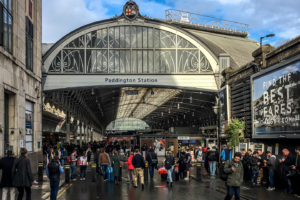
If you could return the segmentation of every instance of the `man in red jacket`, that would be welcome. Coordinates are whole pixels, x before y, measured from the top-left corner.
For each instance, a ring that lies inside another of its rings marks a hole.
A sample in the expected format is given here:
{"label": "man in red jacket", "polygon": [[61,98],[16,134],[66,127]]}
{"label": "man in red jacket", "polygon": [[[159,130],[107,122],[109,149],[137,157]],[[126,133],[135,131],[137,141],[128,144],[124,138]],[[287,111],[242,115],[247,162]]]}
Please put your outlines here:
{"label": "man in red jacket", "polygon": [[130,157],[129,157],[127,162],[124,163],[128,165],[127,176],[127,183],[131,183],[130,182],[130,174],[132,178],[131,179],[132,181],[131,182],[134,183],[134,166],[132,164],[133,154],[135,153],[131,152],[130,153]]}

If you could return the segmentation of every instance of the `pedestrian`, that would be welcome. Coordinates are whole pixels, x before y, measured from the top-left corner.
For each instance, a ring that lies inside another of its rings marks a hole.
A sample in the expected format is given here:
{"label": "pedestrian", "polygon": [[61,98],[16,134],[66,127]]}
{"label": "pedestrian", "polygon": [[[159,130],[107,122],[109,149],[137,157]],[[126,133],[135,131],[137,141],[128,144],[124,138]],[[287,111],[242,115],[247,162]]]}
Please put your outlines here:
{"label": "pedestrian", "polygon": [[243,165],[241,161],[241,154],[240,152],[236,152],[233,159],[229,161],[226,161],[224,168],[224,172],[228,174],[228,177],[226,183],[225,181],[227,188],[227,194],[225,198],[225,200],[231,200],[234,194],[235,197],[235,200],[240,200],[240,187],[243,181],[243,172],[244,174]]}
{"label": "pedestrian", "polygon": [[144,143],[144,144],[141,149],[142,149],[143,155],[145,155],[146,158],[147,152],[147,148],[148,148],[146,143]]}
{"label": "pedestrian", "polygon": [[[48,156],[48,162],[50,163],[53,158],[54,160],[54,150],[55,149],[51,148],[49,153]],[[48,164],[48,163],[47,162],[47,164]]]}
{"label": "pedestrian", "polygon": [[191,164],[191,156],[189,152],[189,149],[187,148],[184,149],[186,161],[185,173],[186,171],[187,177],[186,176],[185,180],[189,181],[189,171]]}
{"label": "pedestrian", "polygon": [[144,188],[144,171],[143,173],[144,163],[145,165],[144,159],[142,155],[140,155],[139,150],[140,149],[136,149],[135,151],[135,155],[133,156],[132,163],[134,167],[134,187],[137,188],[137,182],[138,176],[139,176],[142,187],[143,190]]}
{"label": "pedestrian", "polygon": [[203,151],[201,146],[199,146],[198,151],[197,149],[195,156],[196,154],[196,158],[197,162],[202,162],[203,160],[203,154],[204,156]]}
{"label": "pedestrian", "polygon": [[131,152],[135,152],[133,144],[130,145],[130,150]]}
{"label": "pedestrian", "polygon": [[216,149],[215,145],[209,153],[208,152],[208,157],[210,169],[210,172],[211,178],[215,178],[216,164],[218,162],[219,154],[216,150]]}
{"label": "pedestrian", "polygon": [[119,178],[120,168],[121,162],[119,157],[118,154],[117,150],[116,149],[113,153],[114,155],[112,157],[112,164],[113,170],[114,182],[117,186],[119,183]]}
{"label": "pedestrian", "polygon": [[275,165],[276,161],[276,156],[271,154],[271,152],[269,151],[267,151],[266,154],[268,158],[268,160],[264,160],[264,163],[266,163],[269,171],[269,179],[270,185],[268,189],[266,190],[271,191],[275,189],[274,180]]}
{"label": "pedestrian", "polygon": [[74,148],[73,152],[70,157],[71,163],[71,179],[72,181],[76,181],[75,176],[76,166],[77,160],[76,156],[77,152]]}
{"label": "pedestrian", "polygon": [[92,152],[91,148],[89,147],[85,153],[87,158],[87,160],[90,164],[91,161],[91,158]]}
{"label": "pedestrian", "polygon": [[15,187],[13,186],[13,182],[11,174],[12,174],[12,170],[14,163],[16,159],[17,158],[13,157],[13,152],[9,150],[8,150],[5,157],[0,160],[0,169],[2,169],[2,175],[0,184],[0,188],[2,188],[2,200],[7,200],[7,196],[8,192],[10,194],[10,198],[11,200],[15,200]]}
{"label": "pedestrian", "polygon": [[110,159],[109,154],[104,151],[104,149],[102,149],[102,154],[101,152],[99,160],[98,162],[101,167],[103,175],[104,181],[107,181],[108,178],[107,173],[107,169],[108,165],[109,167],[111,166],[111,162]]}
{"label": "pedestrian", "polygon": [[167,156],[165,160],[165,167],[167,170],[168,179],[167,180],[167,185],[168,185],[170,181],[170,186],[172,187],[173,185],[172,174],[174,167],[175,161],[171,151],[170,150],[167,154]]}
{"label": "pedestrian", "polygon": [[85,180],[86,175],[86,171],[87,167],[88,166],[90,162],[88,162],[88,156],[87,158],[86,153],[85,150],[80,158],[81,165],[80,168],[80,180]]}
{"label": "pedestrian", "polygon": [[179,165],[179,176],[181,180],[184,179],[184,174],[186,166],[186,163],[185,152],[181,152],[179,160],[177,162]]}
{"label": "pedestrian", "polygon": [[121,147],[120,146],[118,142],[117,142],[115,146],[115,148],[118,154],[119,155]]}
{"label": "pedestrian", "polygon": [[31,165],[30,161],[27,157],[27,149],[22,147],[20,151],[21,155],[18,159],[14,160],[14,164],[12,168],[12,174],[13,186],[16,187],[19,193],[17,200],[23,200],[24,190],[26,191],[26,200],[31,200],[31,189],[32,183],[36,184],[36,182],[33,178],[32,172],[31,169]]}
{"label": "pedestrian", "polygon": [[289,173],[290,167],[295,164],[295,160],[294,156],[290,153],[288,149],[286,149],[286,148],[282,150],[282,152],[284,156],[281,160],[280,158],[279,161],[281,164],[281,172],[283,175],[285,187],[285,192],[292,193],[293,193],[293,187],[292,182],[287,176]]}
{"label": "pedestrian", "polygon": [[60,174],[63,173],[64,173],[64,171],[62,167],[60,162],[59,161],[59,156],[55,156],[53,160],[46,166],[46,174],[47,176],[50,180],[50,200],[56,200],[59,186],[60,180]]}
{"label": "pedestrian", "polygon": [[267,161],[267,157],[266,153],[262,152],[262,150],[257,150],[258,154],[258,157],[260,162],[260,166],[258,178],[258,184],[260,185],[262,183],[263,177],[263,168],[262,168],[264,165],[264,161]]}
{"label": "pedestrian", "polygon": [[247,164],[247,169],[248,177],[248,181],[252,182],[251,181],[252,171],[251,172],[250,161],[251,157],[253,156],[252,151],[253,150],[249,149],[247,151],[248,155],[249,155],[247,159],[248,159]]}
{"label": "pedestrian", "polygon": [[[99,166],[100,155],[101,153],[99,148],[97,148],[96,152],[95,153],[94,160],[96,164],[96,173],[99,174],[100,172],[100,164]],[[99,147],[101,146],[99,145],[96,146]]]}
{"label": "pedestrian", "polygon": [[246,181],[250,180],[248,177],[248,166],[249,154],[244,150],[246,149],[242,149],[241,151],[241,155],[242,155],[241,161],[243,165],[244,173],[244,180]]}
{"label": "pedestrian", "polygon": [[249,161],[251,172],[251,187],[258,186],[258,182],[257,181],[259,172],[259,168],[260,164],[257,151],[255,151],[252,156]]}
{"label": "pedestrian", "polygon": [[[124,163],[128,165],[127,170],[127,183],[130,183],[130,176],[131,178],[131,182],[134,183],[134,166],[132,165],[132,161],[134,153],[132,152],[130,152],[130,155],[127,162]],[[150,176],[151,178],[151,175]]]}
{"label": "pedestrian", "polygon": [[63,148],[63,155],[64,165],[66,162],[67,158],[69,154],[66,148],[64,146]]}
{"label": "pedestrian", "polygon": [[208,146],[207,149],[205,153],[205,161],[204,166],[205,164],[205,168],[207,171],[207,175],[211,174],[210,173],[209,166],[209,162],[208,153],[210,152],[210,148]]}
{"label": "pedestrian", "polygon": [[299,146],[295,148],[296,155],[295,164],[290,168],[293,170],[297,170],[294,172],[296,172],[292,180],[293,180],[294,189],[295,193],[294,195],[299,198],[300,198],[300,148]]}
{"label": "pedestrian", "polygon": [[157,160],[157,155],[154,151],[154,149],[150,148],[149,152],[146,157],[147,162],[148,160],[149,172],[150,176],[150,180],[153,181],[154,173],[154,169],[157,169],[158,159]]}
{"label": "pedestrian", "polygon": [[223,149],[220,156],[221,156],[221,161],[224,161],[231,160],[232,157],[231,150],[228,149],[226,144],[224,144],[222,148],[223,148]]}

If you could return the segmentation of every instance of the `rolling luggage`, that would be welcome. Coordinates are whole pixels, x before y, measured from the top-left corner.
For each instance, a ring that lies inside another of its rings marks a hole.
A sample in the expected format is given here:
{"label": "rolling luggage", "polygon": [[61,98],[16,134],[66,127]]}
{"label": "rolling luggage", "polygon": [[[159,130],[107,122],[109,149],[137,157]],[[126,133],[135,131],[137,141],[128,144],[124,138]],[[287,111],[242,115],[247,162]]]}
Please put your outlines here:
{"label": "rolling luggage", "polygon": [[108,181],[114,181],[113,170],[113,168],[112,167],[108,167],[107,169],[107,173]]}

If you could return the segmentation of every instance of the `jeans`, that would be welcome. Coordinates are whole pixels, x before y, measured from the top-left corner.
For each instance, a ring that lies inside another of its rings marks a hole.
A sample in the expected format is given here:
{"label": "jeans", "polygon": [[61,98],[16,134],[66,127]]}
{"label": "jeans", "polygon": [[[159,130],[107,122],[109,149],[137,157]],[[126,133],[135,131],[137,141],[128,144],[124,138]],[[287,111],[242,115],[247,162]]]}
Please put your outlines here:
{"label": "jeans", "polygon": [[10,198],[11,200],[15,200],[15,187],[3,187],[2,190],[2,200],[7,200],[7,193],[10,192]]}
{"label": "jeans", "polygon": [[85,178],[86,174],[87,165],[86,167],[86,165],[84,166],[80,166],[80,178]]}
{"label": "jeans", "polygon": [[31,200],[31,188],[29,187],[17,187],[19,194],[17,200],[22,200],[23,198],[24,192],[24,188],[26,192],[26,200]]}
{"label": "jeans", "polygon": [[107,180],[107,166],[109,165],[106,164],[102,164],[104,165],[101,165],[103,176],[104,180]]}
{"label": "jeans", "polygon": [[168,178],[169,182],[172,183],[173,182],[172,179],[173,165],[172,168],[167,170]]}
{"label": "jeans", "polygon": [[216,161],[211,161],[209,162],[210,170],[210,175],[215,175],[216,165]]}
{"label": "jeans", "polygon": [[269,173],[269,178],[270,186],[268,187],[273,188],[275,187],[274,182],[274,170],[270,170]]}
{"label": "jeans", "polygon": [[154,172],[154,170],[155,166],[151,164],[150,163],[149,168],[150,179],[153,180]]}
{"label": "jeans", "polygon": [[251,183],[252,187],[255,182],[255,185],[257,185],[257,181],[259,172],[258,170],[252,170],[251,179]]}
{"label": "jeans", "polygon": [[235,195],[235,200],[240,200],[240,187],[230,186],[227,185],[227,194],[224,200],[232,200],[230,199],[234,196],[232,195]]}
{"label": "jeans", "polygon": [[75,179],[75,175],[76,165],[72,165],[71,163],[71,180]]}
{"label": "jeans", "polygon": [[293,191],[293,186],[291,181],[290,178],[287,178],[285,172],[284,174],[283,178],[284,176],[285,186],[285,190]]}
{"label": "jeans", "polygon": [[50,189],[51,187],[50,196],[50,200],[56,200],[59,186],[60,179],[50,179]]}

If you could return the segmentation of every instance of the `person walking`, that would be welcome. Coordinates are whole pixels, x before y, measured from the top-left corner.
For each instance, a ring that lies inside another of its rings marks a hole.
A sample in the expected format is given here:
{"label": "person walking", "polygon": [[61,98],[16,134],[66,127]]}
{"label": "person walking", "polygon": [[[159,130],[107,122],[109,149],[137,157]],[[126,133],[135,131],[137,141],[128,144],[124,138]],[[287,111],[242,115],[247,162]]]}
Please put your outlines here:
{"label": "person walking", "polygon": [[141,185],[142,185],[142,189],[144,189],[144,175],[143,171],[144,165],[145,164],[144,159],[142,155],[140,155],[139,150],[140,149],[136,149],[135,151],[135,155],[133,156],[132,163],[134,167],[134,187],[137,188],[137,182],[138,176],[139,174]]}
{"label": "person walking", "polygon": [[258,155],[257,151],[255,151],[249,161],[251,172],[251,185],[253,188],[255,183],[255,186],[258,186],[258,182],[257,182],[259,171],[260,161],[259,163]]}
{"label": "person walking", "polygon": [[299,146],[295,148],[296,156],[295,163],[291,168],[292,170],[296,170],[296,173],[294,177],[293,178],[293,182],[295,194],[294,195],[299,198],[300,198],[300,148]]}
{"label": "person walking", "polygon": [[85,180],[86,175],[86,171],[87,167],[88,166],[90,162],[88,162],[88,156],[87,158],[86,153],[85,150],[80,158],[81,165],[80,168],[80,180]]}
{"label": "person walking", "polygon": [[90,164],[91,161],[91,158],[92,152],[91,148],[88,148],[87,153],[86,151],[87,160]]}
{"label": "person walking", "polygon": [[208,157],[210,169],[210,172],[211,178],[215,178],[216,164],[218,160],[219,156],[219,154],[216,150],[216,149],[215,145],[209,153],[208,151]]}
{"label": "person walking", "polygon": [[183,152],[181,152],[179,160],[177,162],[179,165],[179,176],[182,181],[184,178],[184,174],[186,166],[186,164],[185,153]]}
{"label": "person walking", "polygon": [[[100,164],[99,166],[100,155],[101,153],[99,148],[97,148],[96,152],[95,153],[94,160],[96,164],[96,174],[100,174]],[[98,145],[97,145],[97,147],[101,147]]]}
{"label": "person walking", "polygon": [[112,160],[113,174],[114,178],[114,182],[117,186],[119,183],[119,179],[120,167],[121,163],[120,159],[118,155],[118,151],[116,149],[113,153]]}
{"label": "person walking", "polygon": [[[48,156],[48,162],[50,163],[53,158],[54,160],[54,150],[55,149],[51,148],[49,153]],[[47,164],[48,164],[48,163],[47,162]]]}
{"label": "person walking", "polygon": [[69,154],[66,148],[64,146],[63,148],[63,155],[64,165],[66,162],[67,158]]}
{"label": "person walking", "polygon": [[132,165],[132,161],[134,154],[133,152],[130,152],[130,155],[127,162],[124,163],[128,165],[127,172],[127,183],[130,183],[130,176],[131,178],[131,182],[134,183],[134,166]]}
{"label": "person walking", "polygon": [[234,155],[234,157],[231,161],[227,161],[225,162],[224,171],[225,173],[229,174],[226,182],[227,190],[227,194],[224,200],[231,200],[234,194],[235,197],[235,200],[240,200],[240,187],[243,181],[243,172],[244,174],[243,165],[241,161],[241,154],[240,152],[236,152]]}
{"label": "person walking", "polygon": [[280,158],[279,161],[281,164],[281,172],[283,175],[285,187],[285,192],[292,193],[293,193],[293,187],[291,179],[286,176],[287,175],[289,174],[290,167],[295,164],[295,160],[294,156],[290,153],[288,149],[287,150],[286,148],[282,150],[282,152],[284,156],[281,160]]}
{"label": "person walking", "polygon": [[263,168],[262,168],[264,164],[264,161],[267,161],[267,157],[266,153],[261,151],[262,150],[257,150],[258,154],[258,157],[260,164],[259,168],[260,167],[259,171],[258,180],[258,181],[259,186],[262,182],[263,178]]}
{"label": "person walking", "polygon": [[70,157],[71,163],[71,179],[72,181],[76,181],[75,176],[76,166],[77,160],[76,155],[77,151],[75,150],[73,150],[73,152]]}
{"label": "person walking", "polygon": [[0,160],[0,169],[2,169],[2,175],[0,184],[0,188],[2,188],[2,200],[7,200],[7,195],[9,191],[10,197],[10,199],[13,200],[15,199],[15,188],[13,185],[12,176],[11,176],[14,163],[16,159],[17,158],[13,157],[13,152],[9,150],[8,150],[5,157]]}
{"label": "person walking", "polygon": [[58,156],[59,160],[60,164],[61,163],[62,155],[61,149],[59,147],[57,150],[57,155],[55,156]]}
{"label": "person walking", "polygon": [[59,156],[55,156],[53,160],[46,166],[46,174],[47,176],[50,180],[50,200],[55,200],[57,199],[57,195],[60,181],[60,174],[63,173],[64,173],[64,171],[62,167],[60,162],[59,161]]}
{"label": "person walking", "polygon": [[266,163],[269,171],[269,179],[270,185],[268,189],[266,190],[271,191],[275,189],[274,178],[275,167],[276,161],[276,156],[271,154],[271,152],[269,151],[266,152],[267,157],[269,157],[269,159],[268,160],[264,160],[264,163]]}
{"label": "person walking", "polygon": [[157,160],[157,155],[154,151],[154,149],[150,148],[149,152],[146,157],[147,162],[148,160],[149,171],[150,177],[150,181],[153,181],[154,173],[154,169],[157,169],[158,159]]}
{"label": "person walking", "polygon": [[231,150],[228,149],[226,144],[225,143],[222,147],[223,149],[220,156],[221,157],[221,161],[224,161],[231,160],[232,157]]}
{"label": "person walking", "polygon": [[112,165],[111,164],[110,158],[108,152],[107,154],[103,148],[102,150],[102,154],[101,152],[99,160],[98,162],[101,167],[103,175],[104,181],[107,181],[108,177],[107,174],[107,167]]}
{"label": "person walking", "polygon": [[31,169],[31,165],[30,161],[27,157],[27,149],[22,147],[20,151],[21,155],[19,158],[15,160],[12,169],[12,174],[13,186],[16,187],[19,193],[17,200],[22,200],[24,195],[24,189],[26,192],[26,200],[31,200],[31,189],[32,183],[36,184],[36,182],[33,178],[32,172]]}
{"label": "person walking", "polygon": [[191,156],[189,152],[189,149],[185,148],[184,150],[185,154],[186,164],[185,170],[187,174],[187,177],[184,179],[188,181],[189,179],[189,171],[191,164]]}
{"label": "person walking", "polygon": [[200,145],[198,149],[199,150],[197,150],[195,155],[196,157],[197,162],[201,162],[206,159],[203,159],[204,154],[203,153],[202,147]]}
{"label": "person walking", "polygon": [[174,167],[175,161],[171,151],[170,150],[167,154],[167,156],[165,160],[165,167],[167,170],[168,179],[167,180],[167,185],[168,185],[170,181],[170,186],[172,187],[173,185],[172,174]]}

